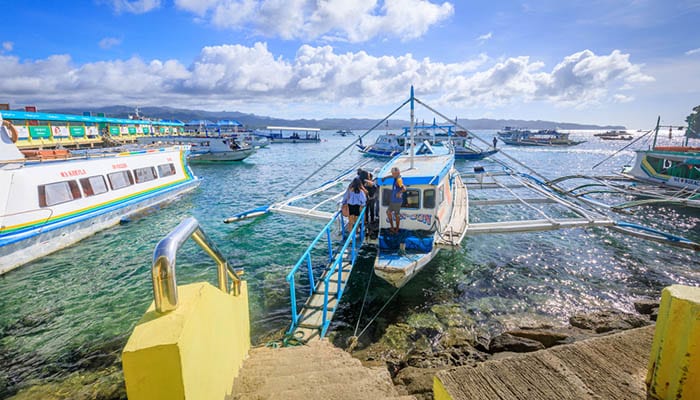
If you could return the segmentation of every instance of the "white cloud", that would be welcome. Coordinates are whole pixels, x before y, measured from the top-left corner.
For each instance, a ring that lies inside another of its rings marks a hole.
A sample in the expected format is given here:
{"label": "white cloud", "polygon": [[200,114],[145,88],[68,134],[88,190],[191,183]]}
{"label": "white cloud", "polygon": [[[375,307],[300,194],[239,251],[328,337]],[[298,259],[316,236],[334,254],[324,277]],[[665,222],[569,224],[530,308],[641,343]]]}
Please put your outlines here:
{"label": "white cloud", "polygon": [[14,47],[14,43],[10,41],[4,41],[6,42],[2,42],[2,48],[3,52],[7,52],[12,51]]}
{"label": "white cloud", "polygon": [[493,35],[492,32],[488,32],[488,33],[481,35],[477,38],[477,41],[484,42],[492,38]]}
{"label": "white cloud", "polygon": [[140,14],[148,12],[159,7],[161,2],[160,0],[107,0],[111,5],[117,13],[127,13]]}
{"label": "white cloud", "polygon": [[685,52],[685,55],[691,55],[695,54],[700,53],[700,48],[694,48],[696,49],[689,50]]}
{"label": "white cloud", "polygon": [[101,40],[100,40],[98,44],[99,44],[100,48],[104,49],[108,49],[121,44],[122,40],[117,38],[110,37],[106,37]]}
{"label": "white cloud", "polygon": [[259,108],[270,114],[293,105],[309,104],[315,107],[393,105],[405,96],[408,87],[414,83],[421,98],[459,108],[472,107],[491,108],[514,103],[545,102],[554,105],[585,107],[592,104],[633,101],[634,89],[654,79],[641,71],[643,66],[629,62],[629,56],[616,50],[607,55],[597,55],[588,50],[569,55],[547,73],[544,63],[523,56],[494,61],[484,54],[473,59],[450,63],[437,62],[427,58],[418,59],[409,53],[399,56],[374,56],[362,51],[337,54],[331,46],[301,46],[292,60],[274,56],[263,42],[250,47],[235,45],[208,46],[202,49],[198,57],[188,67],[177,60],[159,60],[145,61],[137,57],[124,60],[98,62],[76,65],[68,55],[55,55],[43,60],[21,60],[17,57],[0,55],[0,92],[12,102],[36,103],[45,106],[75,106],[121,104],[131,101],[143,105],[163,105],[203,108],[244,107],[242,111]]}
{"label": "white cloud", "polygon": [[298,38],[305,39],[331,38],[335,41],[342,40],[353,42],[362,42],[381,35],[397,37],[403,40],[413,39],[422,36],[432,26],[454,15],[454,6],[450,3],[435,4],[428,0],[385,0],[380,7],[377,0],[174,0],[177,8],[194,13],[198,18],[210,21],[214,25],[221,28],[238,29],[246,29],[263,36],[290,39]]}

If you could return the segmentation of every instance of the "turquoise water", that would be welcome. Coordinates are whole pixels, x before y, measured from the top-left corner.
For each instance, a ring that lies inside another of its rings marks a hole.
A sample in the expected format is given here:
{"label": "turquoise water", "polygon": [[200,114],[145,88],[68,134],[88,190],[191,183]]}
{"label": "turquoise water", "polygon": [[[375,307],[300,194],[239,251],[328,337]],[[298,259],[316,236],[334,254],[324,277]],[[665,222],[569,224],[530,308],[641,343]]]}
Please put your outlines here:
{"label": "turquoise water", "polygon": [[[143,218],[101,232],[78,244],[0,276],[0,397],[29,382],[64,376],[71,371],[101,367],[113,364],[131,330],[152,300],[150,265],[155,244],[187,215],[197,217],[204,229],[236,266],[244,267],[250,287],[251,320],[254,340],[286,327],[290,319],[288,286],[283,278],[324,224],[283,215],[273,215],[228,226],[220,221],[234,213],[273,201],[355,139],[324,132],[322,144],[274,145],[237,164],[192,166],[202,182],[197,190]],[[396,322],[409,313],[423,310],[436,303],[457,302],[488,330],[496,331],[523,319],[565,321],[573,312],[608,307],[631,310],[631,300],[639,296],[656,296],[664,286],[675,283],[700,285],[700,256],[693,252],[647,242],[603,229],[569,230],[523,234],[467,237],[461,250],[443,252],[405,287],[381,316],[385,323]],[[622,152],[593,172],[590,166],[612,154],[621,144],[588,137],[589,142],[567,149],[505,147],[507,152],[549,177],[578,173],[601,174],[617,171],[632,159],[633,152]],[[364,249],[333,328],[343,331],[354,328],[371,270],[374,252]],[[630,218],[700,240],[700,212],[675,208],[645,209]],[[217,271],[209,260],[190,240],[180,252],[176,270],[179,285],[204,280],[215,283]],[[363,323],[392,295],[394,289],[373,278]],[[308,190],[363,158],[355,150],[340,157],[322,176],[317,176],[301,187]],[[381,166],[379,161],[371,161],[369,168]],[[488,217],[474,210],[474,218]],[[490,143],[493,131],[483,134]],[[458,164],[466,170],[471,164]],[[364,142],[374,142],[371,135]]]}

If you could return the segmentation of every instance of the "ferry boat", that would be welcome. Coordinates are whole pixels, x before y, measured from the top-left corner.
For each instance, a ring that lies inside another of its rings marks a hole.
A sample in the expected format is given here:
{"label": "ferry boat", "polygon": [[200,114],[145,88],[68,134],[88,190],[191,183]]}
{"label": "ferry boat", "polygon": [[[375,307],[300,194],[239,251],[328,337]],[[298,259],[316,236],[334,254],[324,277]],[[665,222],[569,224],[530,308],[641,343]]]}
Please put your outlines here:
{"label": "ferry boat", "polygon": [[634,165],[625,167],[622,173],[626,176],[634,179],[666,186],[688,190],[695,196],[700,188],[700,147],[690,146],[690,139],[700,139],[700,135],[694,133],[690,129],[686,129],[682,146],[656,146],[661,119],[658,119],[651,148],[646,150],[637,150]]}
{"label": "ferry boat", "polygon": [[138,138],[138,143],[150,145],[181,145],[186,144],[191,146],[191,150],[188,157],[191,162],[196,163],[206,163],[229,162],[241,161],[250,156],[256,152],[256,148],[244,142],[239,142],[235,137],[228,135],[207,136],[195,135],[179,135],[175,136],[147,136]]}
{"label": "ferry boat", "polygon": [[[401,287],[425,266],[437,253],[441,246],[458,246],[467,231],[468,211],[467,190],[458,172],[454,167],[454,154],[451,149],[438,143],[434,145],[425,140],[414,154],[403,154],[393,159],[379,171],[377,181],[381,195],[379,214],[380,218],[377,255],[374,266],[375,274],[396,287]],[[406,189],[400,213],[400,230],[395,233],[389,229],[390,223],[386,214],[388,208],[394,182],[391,172],[393,168],[399,168]]]}
{"label": "ferry boat", "polygon": [[20,150],[17,146],[17,129],[8,121],[1,118],[2,124],[0,131],[0,275],[23,264],[73,244],[98,231],[118,223],[124,217],[173,198],[196,187],[199,182],[187,165],[185,158],[190,146],[178,146],[167,148],[127,150],[115,148],[76,151],[60,150]]}
{"label": "ferry boat", "polygon": [[541,130],[534,132],[527,130],[514,130],[507,132],[499,133],[500,140],[509,145],[526,146],[570,146],[577,145],[585,141],[576,141],[569,139],[569,133],[564,133],[549,129],[550,130]]}
{"label": "ferry boat", "polygon": [[318,143],[321,141],[320,136],[320,129],[316,128],[294,127],[272,126],[266,127],[267,132],[257,131],[253,134],[257,136],[264,137],[268,139],[270,143]]}

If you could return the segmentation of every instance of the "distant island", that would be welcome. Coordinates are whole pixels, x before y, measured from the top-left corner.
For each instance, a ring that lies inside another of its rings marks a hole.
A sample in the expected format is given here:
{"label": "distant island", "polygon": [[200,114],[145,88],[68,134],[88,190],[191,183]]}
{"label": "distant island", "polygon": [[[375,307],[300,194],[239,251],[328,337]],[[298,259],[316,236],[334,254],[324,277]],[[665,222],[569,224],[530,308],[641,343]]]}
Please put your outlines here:
{"label": "distant island", "polygon": [[[352,118],[348,119],[330,118],[317,120],[313,119],[301,119],[291,120],[243,113],[235,111],[221,111],[217,112],[198,110],[181,109],[168,107],[142,107],[138,109],[141,115],[151,118],[187,121],[194,120],[213,120],[234,119],[251,128],[264,128],[268,126],[291,126],[319,128],[325,130],[347,129],[356,130],[368,129],[379,121],[376,119],[364,119]],[[481,119],[460,119],[456,121],[465,128],[474,130],[481,129],[501,129],[507,126],[531,129],[597,130],[620,130],[626,127],[621,125],[598,125],[536,120],[496,119]],[[83,114],[86,110],[95,113],[104,113],[107,117],[126,118],[134,114],[134,108],[126,106],[109,106],[90,109],[66,108],[46,110],[41,111],[72,114]],[[401,129],[409,124],[408,120],[391,119],[388,124],[388,129]],[[426,121],[429,125],[433,121]]]}

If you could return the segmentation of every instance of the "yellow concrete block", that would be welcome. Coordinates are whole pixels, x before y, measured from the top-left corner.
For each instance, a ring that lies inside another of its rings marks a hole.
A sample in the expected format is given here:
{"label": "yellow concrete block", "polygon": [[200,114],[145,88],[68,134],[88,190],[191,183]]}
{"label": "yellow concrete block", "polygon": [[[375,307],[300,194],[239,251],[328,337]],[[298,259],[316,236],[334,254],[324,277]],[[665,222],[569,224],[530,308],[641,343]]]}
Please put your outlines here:
{"label": "yellow concrete block", "polygon": [[700,288],[678,285],[673,285],[663,290],[655,332],[646,380],[649,397],[657,399],[700,399]]}
{"label": "yellow concrete block", "polygon": [[452,400],[452,398],[446,389],[441,381],[438,376],[433,376],[433,400]]}
{"label": "yellow concrete block", "polygon": [[130,400],[147,399],[223,399],[231,395],[232,384],[250,347],[248,295],[246,282],[242,282],[240,296],[232,296],[207,283],[197,283],[178,287],[179,303],[177,310],[164,314],[157,314],[153,303],[135,328],[122,353],[122,362],[128,397]]}

